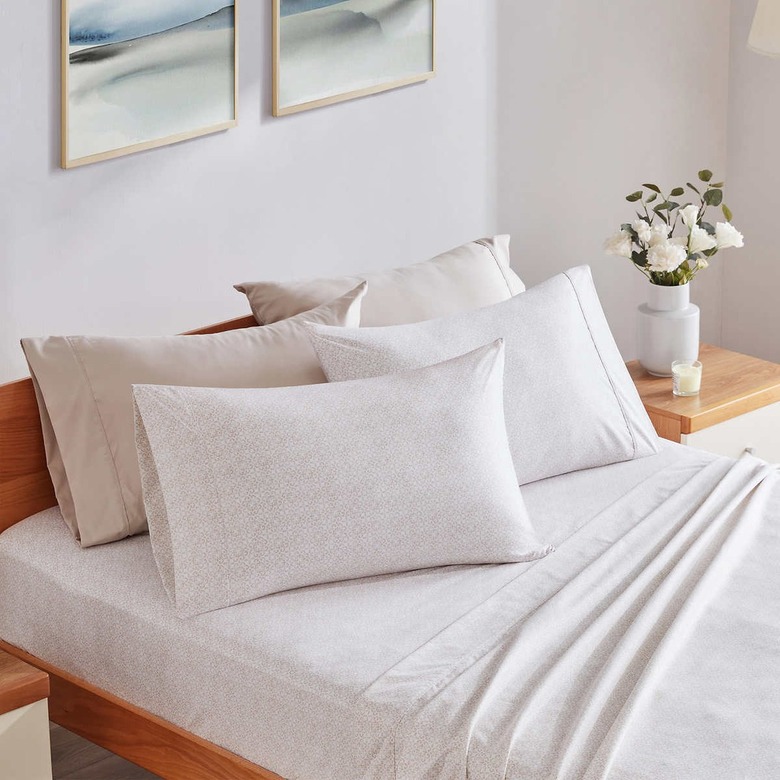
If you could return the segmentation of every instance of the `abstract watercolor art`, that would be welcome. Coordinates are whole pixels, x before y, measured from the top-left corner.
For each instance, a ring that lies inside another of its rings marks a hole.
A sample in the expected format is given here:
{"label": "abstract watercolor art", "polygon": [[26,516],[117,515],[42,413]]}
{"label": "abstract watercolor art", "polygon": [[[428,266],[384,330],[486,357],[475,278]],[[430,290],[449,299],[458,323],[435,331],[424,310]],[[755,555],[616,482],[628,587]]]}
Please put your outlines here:
{"label": "abstract watercolor art", "polygon": [[235,126],[237,117],[236,95],[237,73],[236,0],[63,0],[62,19],[63,34],[62,93],[62,166],[67,168],[168,144]]}
{"label": "abstract watercolor art", "polygon": [[386,90],[432,78],[435,70],[435,0],[274,0],[274,114],[278,116]]}

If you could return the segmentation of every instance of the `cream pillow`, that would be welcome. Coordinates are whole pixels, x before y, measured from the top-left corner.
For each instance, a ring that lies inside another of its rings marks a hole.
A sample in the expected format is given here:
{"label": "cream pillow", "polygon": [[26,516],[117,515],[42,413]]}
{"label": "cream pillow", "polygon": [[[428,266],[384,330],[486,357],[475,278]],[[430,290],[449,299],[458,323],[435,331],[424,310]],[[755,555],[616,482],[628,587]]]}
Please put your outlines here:
{"label": "cream pillow", "polygon": [[503,344],[499,341],[440,365],[379,378],[337,384],[258,390],[234,390],[151,386],[135,386],[137,448],[153,550],[164,584],[182,617],[236,604],[271,593],[321,583],[452,564],[482,564],[534,560],[550,551],[535,538],[516,482],[503,419]]}
{"label": "cream pillow", "polygon": [[249,282],[237,285],[235,289],[246,294],[257,321],[265,324],[275,322],[308,310],[353,288],[362,280],[368,281],[369,287],[362,307],[361,326],[372,326],[411,323],[477,308],[502,301],[524,290],[524,285],[510,267],[509,236],[502,235],[471,242],[426,261],[395,269],[358,276],[285,282]]}
{"label": "cream pillow", "polygon": [[584,266],[562,273],[514,298],[480,310],[416,324],[377,328],[345,328],[311,325],[313,341],[329,380],[338,381],[379,375],[432,364],[461,353],[494,338],[506,339],[505,413],[509,440],[520,485],[559,474],[649,455],[659,451],[658,439],[618,350],[601,308],[589,269]]}
{"label": "cream pillow", "polygon": [[83,547],[106,543],[147,530],[134,441],[132,383],[229,387],[261,387],[317,383],[325,380],[306,333],[303,319],[333,325],[358,325],[364,284],[340,299],[277,325],[243,329],[211,335],[172,336],[152,338],[56,337],[21,340],[31,370],[40,409],[48,466],[63,516]]}

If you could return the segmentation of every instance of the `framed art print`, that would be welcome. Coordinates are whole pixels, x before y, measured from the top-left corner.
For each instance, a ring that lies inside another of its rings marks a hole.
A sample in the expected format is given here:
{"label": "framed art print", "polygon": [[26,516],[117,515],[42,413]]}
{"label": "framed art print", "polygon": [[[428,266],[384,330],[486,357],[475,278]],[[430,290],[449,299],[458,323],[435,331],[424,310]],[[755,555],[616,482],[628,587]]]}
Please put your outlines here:
{"label": "framed art print", "polygon": [[237,0],[62,0],[62,168],[74,167],[172,143],[234,127],[237,121]]}
{"label": "framed art print", "polygon": [[435,0],[274,0],[274,115],[279,116],[383,91],[429,79],[435,74]]}

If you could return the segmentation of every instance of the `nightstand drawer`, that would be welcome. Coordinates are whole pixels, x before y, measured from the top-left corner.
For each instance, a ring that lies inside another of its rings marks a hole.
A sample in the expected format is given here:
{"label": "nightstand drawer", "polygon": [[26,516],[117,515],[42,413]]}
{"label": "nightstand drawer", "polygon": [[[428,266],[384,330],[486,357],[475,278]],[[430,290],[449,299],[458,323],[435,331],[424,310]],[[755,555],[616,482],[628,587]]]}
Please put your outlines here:
{"label": "nightstand drawer", "polygon": [[776,403],[754,410],[691,434],[682,435],[681,443],[707,451],[736,458],[749,448],[756,456],[773,463],[780,463],[780,403]]}

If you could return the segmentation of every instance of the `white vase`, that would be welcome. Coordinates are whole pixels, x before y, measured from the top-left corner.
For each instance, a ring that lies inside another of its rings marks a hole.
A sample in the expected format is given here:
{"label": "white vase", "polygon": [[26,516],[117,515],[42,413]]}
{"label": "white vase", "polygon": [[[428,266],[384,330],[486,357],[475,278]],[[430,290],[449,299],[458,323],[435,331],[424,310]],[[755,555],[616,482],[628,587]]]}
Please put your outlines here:
{"label": "white vase", "polygon": [[699,345],[700,313],[698,306],[690,302],[690,284],[675,286],[663,286],[650,283],[648,287],[647,302],[638,307],[638,358],[640,363],[649,373],[659,376],[671,376],[671,363],[676,360],[694,360],[698,359]]}

